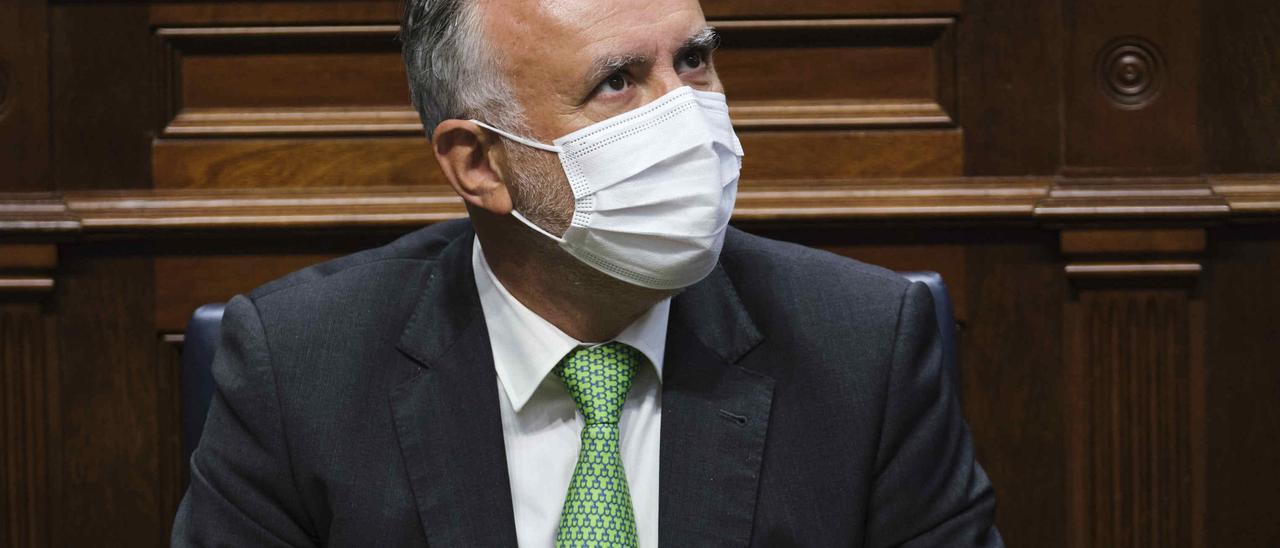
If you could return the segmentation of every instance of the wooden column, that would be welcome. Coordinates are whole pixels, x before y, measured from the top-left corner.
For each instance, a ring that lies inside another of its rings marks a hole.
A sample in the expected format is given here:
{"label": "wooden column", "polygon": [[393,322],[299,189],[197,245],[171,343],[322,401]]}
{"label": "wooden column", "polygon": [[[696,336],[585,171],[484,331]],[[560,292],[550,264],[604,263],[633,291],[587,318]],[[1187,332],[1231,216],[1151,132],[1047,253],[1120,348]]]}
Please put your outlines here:
{"label": "wooden column", "polygon": [[51,445],[59,437],[50,430],[56,410],[56,360],[52,337],[52,319],[45,309],[44,301],[54,288],[52,273],[57,261],[57,251],[55,245],[0,245],[0,498],[0,517],[5,525],[0,528],[0,547],[44,546],[49,544],[49,516],[51,484],[54,479],[50,473]]}
{"label": "wooden column", "polygon": [[1064,270],[1073,287],[1065,309],[1068,419],[1072,533],[1071,546],[1152,547],[1203,547],[1204,503],[1204,308],[1197,292],[1206,237],[1203,229],[1153,229],[1067,229],[1061,235],[1062,252],[1069,258]]}

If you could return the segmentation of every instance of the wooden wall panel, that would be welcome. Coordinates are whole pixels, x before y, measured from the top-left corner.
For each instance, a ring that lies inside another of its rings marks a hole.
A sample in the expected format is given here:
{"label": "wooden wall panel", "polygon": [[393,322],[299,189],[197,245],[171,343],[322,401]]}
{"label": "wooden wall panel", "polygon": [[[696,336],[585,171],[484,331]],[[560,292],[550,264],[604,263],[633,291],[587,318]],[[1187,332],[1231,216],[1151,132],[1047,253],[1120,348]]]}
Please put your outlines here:
{"label": "wooden wall panel", "polygon": [[1276,501],[1280,499],[1280,474],[1270,473],[1280,469],[1280,443],[1276,443],[1280,427],[1280,406],[1275,403],[1280,390],[1280,321],[1276,320],[1280,304],[1280,286],[1275,279],[1280,267],[1280,226],[1274,224],[1244,228],[1222,228],[1213,232],[1207,276],[1210,284],[1205,294],[1209,331],[1207,339],[1208,386],[1207,393],[1208,444],[1206,526],[1212,546],[1280,546],[1280,520],[1274,520]]}
{"label": "wooden wall panel", "polygon": [[[161,432],[161,426],[170,422],[158,415],[173,394],[160,392],[166,371],[157,369],[156,349],[158,337],[152,318],[153,281],[150,259],[114,249],[95,246],[74,246],[64,249],[62,271],[55,297],[62,311],[58,317],[60,382],[54,392],[60,402],[61,462],[50,471],[60,480],[62,497],[53,505],[52,516],[56,521],[54,546],[126,545],[159,545],[172,517],[171,491],[160,474],[173,466],[160,461],[181,457],[168,452],[170,432]],[[173,387],[172,378],[164,386]]]}
{"label": "wooden wall panel", "polygon": [[293,0],[227,0],[221,1],[187,2],[154,2],[149,6],[151,23],[158,27],[185,26],[260,25],[285,24],[394,24],[398,22],[403,11],[404,0],[328,0],[321,2],[301,2]]}
{"label": "wooden wall panel", "polygon": [[50,4],[51,45],[50,78],[52,88],[49,112],[53,137],[53,180],[57,190],[147,188],[150,180],[150,143],[160,120],[162,100],[157,83],[157,48],[148,23],[148,7],[144,4],[113,2]]}
{"label": "wooden wall panel", "polygon": [[953,19],[944,18],[911,19],[833,19],[764,21],[713,21],[722,34],[724,46],[716,57],[717,70],[731,97],[735,124],[741,127],[780,126],[955,126],[948,112],[954,111],[954,60]]}
{"label": "wooden wall panel", "polygon": [[758,179],[789,179],[796,180],[907,177],[935,177],[958,176],[963,172],[963,137],[958,130],[916,131],[835,131],[827,132],[805,131],[743,131],[739,135],[747,155],[744,159],[742,174],[744,188]]}
{"label": "wooden wall panel", "polygon": [[[367,105],[406,106],[409,99],[398,43],[388,39],[386,31],[370,35],[321,35],[287,36],[290,40],[271,39],[267,37],[230,44],[224,49],[212,44],[196,42],[183,47],[180,54],[180,101],[185,109],[210,108],[295,108]],[[261,31],[257,29],[231,29],[256,37]],[[171,37],[167,29],[160,29],[161,37]],[[202,34],[202,38],[213,38],[212,34]],[[183,29],[205,31],[211,29]]]}
{"label": "wooden wall panel", "polygon": [[708,17],[764,17],[781,18],[801,16],[887,16],[951,14],[960,13],[962,0],[806,0],[802,2],[781,3],[769,0],[704,0],[700,3]]}
{"label": "wooden wall panel", "polygon": [[1201,24],[1203,40],[1202,57],[1208,61],[1203,65],[1201,123],[1207,169],[1216,173],[1256,173],[1280,171],[1280,110],[1277,106],[1280,96],[1280,35],[1275,29],[1280,28],[1280,2],[1269,0],[1223,0],[1203,2]]}
{"label": "wooden wall panel", "polygon": [[162,139],[154,141],[152,159],[156,188],[278,188],[301,187],[323,188],[342,187],[381,187],[392,186],[448,188],[425,137],[386,137],[369,139],[347,138],[317,139],[218,139],[214,140]]}
{"label": "wooden wall panel", "polygon": [[966,175],[1053,175],[1060,170],[1062,150],[1063,12],[1062,0],[967,0],[965,13],[958,23],[958,66],[959,119],[965,133]]}
{"label": "wooden wall panel", "polygon": [[1196,491],[1200,480],[1197,459],[1202,443],[1196,393],[1204,389],[1201,366],[1191,356],[1193,311],[1182,289],[1137,292],[1126,290],[1081,291],[1078,302],[1072,304],[1076,336],[1071,342],[1076,359],[1067,385],[1072,392],[1074,508],[1073,546],[1145,547],[1150,546],[1204,546],[1202,500]]}
{"label": "wooden wall panel", "polygon": [[1075,0],[1066,4],[1065,92],[1063,106],[1064,131],[1064,172],[1075,175],[1133,176],[1138,175],[1196,175],[1200,173],[1200,137],[1197,129],[1199,101],[1199,2],[1195,0],[1135,0],[1119,4],[1105,0]]}
{"label": "wooden wall panel", "polygon": [[0,188],[13,191],[36,191],[49,190],[50,176],[49,122],[47,114],[49,105],[48,64],[48,8],[44,4],[19,0],[2,0],[0,4]]}
{"label": "wooden wall panel", "polygon": [[1065,310],[1068,410],[1070,430],[1071,546],[1206,546],[1205,513],[1205,311],[1199,288],[1206,237],[1201,230],[1125,229],[1068,230],[1062,234],[1062,250],[1071,260],[1063,269],[1074,285]]}
{"label": "wooden wall panel", "polygon": [[[156,29],[157,40],[166,53],[156,72],[165,76],[168,114],[152,150],[153,181],[156,188],[330,187],[442,184],[415,113],[410,106],[393,24],[234,26],[180,26],[183,15],[197,20],[208,13],[172,10],[152,16],[175,24]],[[963,167],[961,135],[955,124],[955,44],[952,18],[855,19],[715,20],[725,36],[719,69],[733,100],[733,117],[744,134],[750,153],[770,158],[745,176],[762,178],[797,178],[942,176],[959,175]],[[826,166],[808,159],[816,149],[839,161]],[[868,131],[852,134],[840,130],[926,128],[915,132]],[[875,160],[866,150],[901,151]],[[782,86],[777,73],[794,75]],[[812,146],[820,139],[827,149]]]}
{"label": "wooden wall panel", "polygon": [[1067,286],[1059,258],[1052,252],[1052,233],[1007,231],[970,235],[986,243],[972,246],[966,253],[967,285],[953,291],[967,294],[971,316],[959,334],[964,405],[978,457],[994,484],[997,496],[997,523],[1008,546],[1066,547],[1071,525],[1066,520],[1070,490],[1064,472],[1070,464],[1067,450],[1068,398],[1065,388],[1064,331],[1061,320]]}
{"label": "wooden wall panel", "polygon": [[[50,442],[56,443],[57,431],[49,428],[49,423],[57,417],[51,414],[57,406],[55,393],[50,390],[56,369],[52,349],[49,317],[38,303],[0,302],[0,521],[0,547],[46,546],[50,541],[51,510],[57,507],[51,502],[51,460]],[[13,298],[0,289],[0,298]]]}

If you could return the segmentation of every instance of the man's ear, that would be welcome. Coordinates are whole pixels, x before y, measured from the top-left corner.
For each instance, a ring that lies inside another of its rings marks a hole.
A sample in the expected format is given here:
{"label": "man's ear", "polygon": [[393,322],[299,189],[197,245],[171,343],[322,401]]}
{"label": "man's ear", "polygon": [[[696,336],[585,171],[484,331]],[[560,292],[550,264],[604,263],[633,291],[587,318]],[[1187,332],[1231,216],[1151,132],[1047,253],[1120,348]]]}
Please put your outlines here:
{"label": "man's ear", "polygon": [[435,129],[432,140],[434,153],[444,175],[454,189],[469,205],[483,209],[497,215],[507,215],[514,209],[506,183],[505,164],[505,154],[499,138],[470,121],[451,119],[441,122]]}

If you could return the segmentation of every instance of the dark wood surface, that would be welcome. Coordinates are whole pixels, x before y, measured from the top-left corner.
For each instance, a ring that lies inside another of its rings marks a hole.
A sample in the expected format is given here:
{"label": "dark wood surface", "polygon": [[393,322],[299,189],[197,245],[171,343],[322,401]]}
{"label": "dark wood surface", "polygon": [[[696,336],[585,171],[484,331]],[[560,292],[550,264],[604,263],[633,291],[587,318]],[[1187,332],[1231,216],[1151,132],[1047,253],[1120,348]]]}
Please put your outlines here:
{"label": "dark wood surface", "polygon": [[[1203,1],[999,0],[705,0],[707,16],[725,35],[719,59],[736,126],[748,152],[734,222],[744,229],[897,269],[941,271],[952,292],[959,330],[964,406],[980,458],[998,488],[998,523],[1011,546],[1278,546],[1280,528],[1272,510],[1280,493],[1280,415],[1274,402],[1280,390],[1280,283],[1280,4],[1270,0]],[[223,300],[300,267],[388,241],[414,228],[464,214],[436,169],[407,96],[394,39],[400,0],[0,2],[0,546],[163,545],[183,484],[178,369],[185,320],[198,304]]]}

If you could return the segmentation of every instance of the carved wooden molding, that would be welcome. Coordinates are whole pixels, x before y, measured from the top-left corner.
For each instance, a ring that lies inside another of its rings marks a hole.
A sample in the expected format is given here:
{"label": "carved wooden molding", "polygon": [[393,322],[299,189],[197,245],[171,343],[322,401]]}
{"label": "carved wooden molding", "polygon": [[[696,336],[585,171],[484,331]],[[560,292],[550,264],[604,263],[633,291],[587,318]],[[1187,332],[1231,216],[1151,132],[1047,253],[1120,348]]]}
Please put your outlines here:
{"label": "carved wooden molding", "polygon": [[1066,275],[1070,278],[1114,278],[1131,277],[1148,278],[1152,277],[1195,278],[1199,276],[1202,271],[1202,266],[1196,262],[1142,261],[1144,262],[1099,262],[1095,263],[1087,262],[1069,264],[1064,268]]}
{"label": "carved wooden molding", "polygon": [[1215,192],[1227,202],[1232,212],[1233,219],[1244,220],[1280,216],[1280,177],[1273,175],[1268,176],[1235,176],[1210,179],[1210,183]]}
{"label": "carved wooden molding", "polygon": [[[1088,255],[1104,254],[1111,263],[1170,258],[1149,256],[1163,246],[1191,244],[1147,241],[1142,238],[1192,239],[1203,250],[1202,229],[1193,228],[1191,233],[1165,230],[1138,232],[1141,236],[1108,230],[1102,238],[1072,227],[1096,221],[1188,221],[1199,223],[1224,220],[1252,222],[1280,220],[1280,179],[1266,177],[1177,180],[1124,180],[1075,183],[1046,178],[967,178],[816,180],[746,180],[741,185],[734,219],[742,222],[898,220],[917,222],[1032,222],[1069,229],[1063,235],[1063,251],[1078,260],[1096,260]],[[0,195],[0,233],[48,239],[98,233],[144,233],[189,230],[390,227],[413,227],[465,215],[457,196],[443,187],[394,187],[319,189],[296,188],[122,191]],[[1072,273],[1097,273],[1098,269],[1084,268]],[[1195,255],[1198,250],[1169,249]]]}
{"label": "carved wooden molding", "polygon": [[1226,217],[1232,211],[1227,201],[1217,194],[1209,180],[1201,178],[1176,179],[1061,179],[1035,208],[1035,215],[1043,220],[1114,219],[1159,219],[1163,218],[1206,219]]}
{"label": "carved wooden molding", "polygon": [[31,194],[0,194],[0,233],[49,233],[74,232],[80,229],[78,217],[68,209],[66,202],[60,196],[41,193]]}
{"label": "carved wooden molding", "polygon": [[0,244],[0,297],[12,298],[17,296],[40,297],[53,291],[55,283],[53,273],[57,265],[57,247],[51,244]]}
{"label": "carved wooden molding", "polygon": [[1131,228],[1123,229],[1090,228],[1064,230],[1060,233],[1061,251],[1070,259],[1064,268],[1065,274],[1072,280],[1139,278],[1180,278],[1194,281],[1200,276],[1202,269],[1200,255],[1204,252],[1207,239],[1203,228]]}

